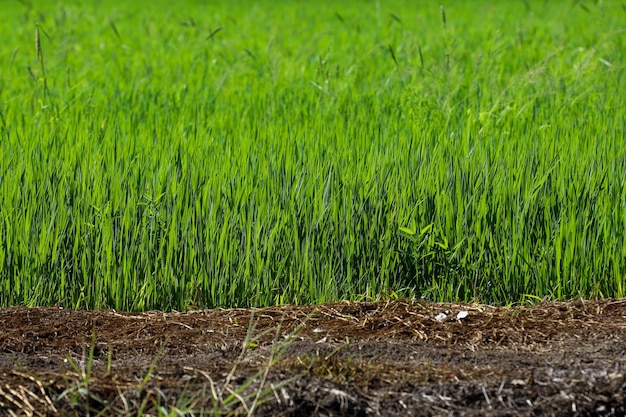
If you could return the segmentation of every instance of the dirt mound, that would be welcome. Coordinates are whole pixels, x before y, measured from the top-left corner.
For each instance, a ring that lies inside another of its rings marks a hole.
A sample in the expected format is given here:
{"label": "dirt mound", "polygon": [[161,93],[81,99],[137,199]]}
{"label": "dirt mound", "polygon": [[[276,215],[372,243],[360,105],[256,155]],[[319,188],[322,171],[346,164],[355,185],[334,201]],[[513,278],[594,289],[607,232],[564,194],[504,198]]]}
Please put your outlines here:
{"label": "dirt mound", "polygon": [[436,304],[403,300],[377,303],[340,303],[316,306],[196,311],[181,313],[150,312],[138,314],[109,311],[77,311],[54,308],[12,308],[0,310],[0,414],[51,415],[126,415],[167,413],[176,414],[202,409],[224,414],[385,416],[392,415],[626,415],[626,300],[578,301],[540,304],[534,307],[508,308],[461,304]]}

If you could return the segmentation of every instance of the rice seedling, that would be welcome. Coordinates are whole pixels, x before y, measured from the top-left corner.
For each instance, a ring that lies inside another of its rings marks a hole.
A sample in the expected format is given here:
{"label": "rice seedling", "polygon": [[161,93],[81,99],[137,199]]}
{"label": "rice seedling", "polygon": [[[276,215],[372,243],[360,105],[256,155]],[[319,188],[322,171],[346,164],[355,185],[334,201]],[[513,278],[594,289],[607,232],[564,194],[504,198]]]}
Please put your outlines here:
{"label": "rice seedling", "polygon": [[624,54],[622,10],[612,3],[585,4],[587,11],[563,1],[448,3],[440,7],[399,1],[298,4],[287,2],[200,3],[189,0],[172,9],[166,2],[42,5],[15,4],[2,8],[0,18],[9,25],[0,35],[0,289],[0,305],[47,305],[134,310],[315,303],[341,299],[364,299],[387,293],[444,301],[458,299],[504,304],[534,297],[619,297],[624,295],[626,211],[624,121]]}

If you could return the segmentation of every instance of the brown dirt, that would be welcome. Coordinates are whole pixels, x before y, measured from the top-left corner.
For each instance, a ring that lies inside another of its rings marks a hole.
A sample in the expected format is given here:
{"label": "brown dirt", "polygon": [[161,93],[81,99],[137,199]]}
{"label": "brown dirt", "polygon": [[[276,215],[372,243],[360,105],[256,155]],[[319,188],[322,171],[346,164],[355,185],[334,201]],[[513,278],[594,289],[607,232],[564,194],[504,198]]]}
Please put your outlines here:
{"label": "brown dirt", "polygon": [[[301,416],[481,415],[626,415],[626,300],[614,300],[543,303],[533,307],[507,308],[460,304],[434,304],[415,301],[392,301],[377,303],[340,303],[316,306],[198,311],[182,313],[120,313],[113,311],[75,311],[56,308],[12,308],[0,310],[0,415],[120,415],[143,415],[190,410],[215,410],[239,414]],[[464,310],[470,314],[462,320],[435,320],[438,314],[449,309],[451,318]]]}

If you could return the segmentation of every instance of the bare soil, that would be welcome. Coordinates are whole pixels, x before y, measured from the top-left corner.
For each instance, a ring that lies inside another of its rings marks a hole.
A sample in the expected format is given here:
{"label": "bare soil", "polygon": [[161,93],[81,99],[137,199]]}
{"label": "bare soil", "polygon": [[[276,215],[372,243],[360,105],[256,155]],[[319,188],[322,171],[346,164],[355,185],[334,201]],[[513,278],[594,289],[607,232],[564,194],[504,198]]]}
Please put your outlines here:
{"label": "bare soil", "polygon": [[266,416],[431,416],[570,415],[625,416],[626,410],[626,300],[613,300],[542,303],[532,307],[505,308],[463,304],[437,304],[405,300],[376,303],[339,303],[315,306],[196,311],[181,313],[148,312],[139,314],[110,311],[78,311],[56,308],[12,308],[0,310],[0,415],[151,415],[198,410]]}

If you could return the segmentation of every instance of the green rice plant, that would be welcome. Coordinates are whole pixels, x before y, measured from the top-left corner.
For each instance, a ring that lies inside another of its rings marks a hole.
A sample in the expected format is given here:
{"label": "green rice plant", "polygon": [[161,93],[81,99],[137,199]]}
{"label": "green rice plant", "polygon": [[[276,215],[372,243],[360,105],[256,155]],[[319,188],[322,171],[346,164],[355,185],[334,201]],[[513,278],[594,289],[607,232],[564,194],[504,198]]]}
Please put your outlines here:
{"label": "green rice plant", "polygon": [[[456,0],[439,5],[349,0],[306,4],[295,2],[181,2],[174,11],[165,1],[120,3],[111,0],[100,4],[16,4],[2,8],[0,18],[10,26],[0,36],[0,305],[47,305],[134,310],[317,303],[341,299],[374,298],[383,292],[440,301],[459,299],[505,304],[529,298],[616,297],[624,296],[626,211],[624,123],[624,54],[622,10],[618,4],[598,2],[584,10],[564,1],[499,2],[483,0],[469,4]],[[404,228],[417,232],[431,226],[427,242],[409,238]]]}

